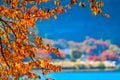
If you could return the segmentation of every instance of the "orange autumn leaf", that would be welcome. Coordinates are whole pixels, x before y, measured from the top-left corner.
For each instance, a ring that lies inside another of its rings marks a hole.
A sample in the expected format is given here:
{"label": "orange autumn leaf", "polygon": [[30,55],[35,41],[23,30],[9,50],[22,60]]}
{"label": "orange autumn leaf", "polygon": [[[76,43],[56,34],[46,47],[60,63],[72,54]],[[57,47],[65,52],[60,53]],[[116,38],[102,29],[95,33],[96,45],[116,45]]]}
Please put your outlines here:
{"label": "orange autumn leaf", "polygon": [[64,10],[62,6],[57,6],[59,7],[55,7],[57,8],[55,9],[57,13],[61,14],[62,12],[63,14]]}
{"label": "orange autumn leaf", "polygon": [[[9,80],[9,76],[11,75],[15,80],[19,80],[19,78],[26,75],[28,78],[35,79],[40,78],[40,76],[34,73],[32,73],[32,70],[35,68],[41,68],[44,70],[41,72],[44,76],[45,75],[50,72],[48,71],[52,71],[57,72],[62,70],[61,66],[52,65],[51,60],[44,58],[41,59],[41,58],[36,57],[35,52],[36,54],[36,49],[44,50],[45,52],[50,54],[50,53],[54,53],[56,56],[60,56],[60,53],[58,48],[54,48],[49,45],[44,43],[43,38],[34,33],[37,31],[33,29],[36,28],[36,23],[39,19],[39,21],[46,20],[50,20],[52,16],[55,20],[61,14],[65,12],[69,9],[73,7],[72,6],[78,3],[78,0],[70,0],[70,2],[64,5],[62,4],[60,0],[54,0],[53,6],[51,7],[46,8],[46,6],[40,4],[49,4],[50,1],[53,2],[52,0],[1,0],[0,9],[0,37],[0,44],[1,42],[0,49],[1,52],[0,57],[0,62],[2,66],[4,66],[1,71],[1,67],[0,69],[0,77],[1,75],[0,80],[2,77],[2,80]],[[104,6],[104,3],[100,1],[93,0],[89,0],[90,8],[94,15],[96,15],[100,14],[107,17],[107,18],[111,18],[109,14],[105,14],[101,13],[103,12],[101,8],[102,7]],[[81,8],[86,6],[87,5],[83,2],[81,2],[79,6],[81,7]],[[26,63],[22,61],[28,58],[30,58],[30,60]],[[52,78],[48,78],[45,80],[52,80]],[[23,79],[26,80],[27,80],[27,78]],[[40,55],[43,56],[45,55]]]}
{"label": "orange autumn leaf", "polygon": [[42,70],[42,74],[45,76],[51,71],[48,70]]}
{"label": "orange autumn leaf", "polygon": [[56,79],[48,78],[45,80],[54,80]]}
{"label": "orange autumn leaf", "polygon": [[98,7],[103,7],[104,6],[104,2],[100,1],[98,1],[94,4]]}
{"label": "orange autumn leaf", "polygon": [[7,39],[5,40],[1,40],[2,43],[6,45],[9,43]]}
{"label": "orange autumn leaf", "polygon": [[0,31],[0,36],[3,36],[5,33],[1,28]]}
{"label": "orange autumn leaf", "polygon": [[10,34],[12,31],[9,26],[6,26],[6,29]]}
{"label": "orange autumn leaf", "polygon": [[32,12],[34,12],[38,9],[37,6],[31,6],[33,7],[29,10]]}
{"label": "orange autumn leaf", "polygon": [[71,0],[70,3],[71,5],[79,3],[78,2],[78,0]]}
{"label": "orange autumn leaf", "polygon": [[71,9],[71,5],[69,3],[67,6],[68,9]]}
{"label": "orange autumn leaf", "polygon": [[27,1],[26,0],[22,0],[22,4],[27,5]]}

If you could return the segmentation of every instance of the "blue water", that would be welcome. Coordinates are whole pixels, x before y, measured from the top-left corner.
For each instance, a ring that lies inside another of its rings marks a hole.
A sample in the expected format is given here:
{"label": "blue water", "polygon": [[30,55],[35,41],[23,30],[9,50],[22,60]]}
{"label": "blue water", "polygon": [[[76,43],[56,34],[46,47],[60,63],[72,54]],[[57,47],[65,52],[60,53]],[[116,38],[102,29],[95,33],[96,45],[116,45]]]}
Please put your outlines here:
{"label": "blue water", "polygon": [[[45,78],[52,78],[56,80],[120,80],[120,71],[109,72],[102,71],[98,72],[64,72],[50,73],[45,77],[44,77],[39,73],[37,73],[41,75],[41,79],[35,79],[38,80],[45,80]],[[20,80],[24,80],[22,79],[24,78],[20,79]]]}
{"label": "blue water", "polygon": [[47,77],[51,77],[55,79],[56,80],[120,80],[120,72],[118,71],[114,72],[66,72],[52,73],[47,76]]}

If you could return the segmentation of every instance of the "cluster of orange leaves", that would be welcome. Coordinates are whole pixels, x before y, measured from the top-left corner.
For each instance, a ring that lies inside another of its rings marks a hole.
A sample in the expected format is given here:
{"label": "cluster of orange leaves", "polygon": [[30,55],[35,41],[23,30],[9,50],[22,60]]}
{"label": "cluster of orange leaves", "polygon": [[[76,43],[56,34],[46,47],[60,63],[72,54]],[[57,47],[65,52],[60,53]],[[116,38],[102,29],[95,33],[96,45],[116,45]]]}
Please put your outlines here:
{"label": "cluster of orange leaves", "polygon": [[[108,18],[110,18],[110,15],[108,14],[103,14],[102,9],[100,9],[104,6],[104,2],[95,0],[88,0],[90,5],[90,10],[91,10],[93,15],[95,15],[99,14]],[[71,0],[71,1],[67,6],[68,9],[70,9],[72,5],[77,4],[78,2],[78,0]],[[82,8],[86,7],[86,3],[82,1],[80,2],[79,2],[79,6]]]}
{"label": "cluster of orange leaves", "polygon": [[105,6],[104,5],[104,2],[100,1],[93,0],[89,0],[90,4],[90,9],[92,10],[92,14],[95,15],[100,14],[107,17],[108,18],[110,18],[110,15],[108,14],[103,14],[102,11],[101,7]]}
{"label": "cluster of orange leaves", "polygon": [[[40,36],[35,35],[35,32],[31,31],[29,31],[29,28],[31,28],[35,27],[37,19],[38,20],[42,21],[44,18],[44,20],[48,20],[52,17],[55,19],[57,19],[57,15],[61,14],[67,11],[66,10],[66,9],[70,9],[72,5],[77,4],[78,2],[78,0],[71,0],[70,3],[64,6],[62,6],[60,0],[54,0],[54,4],[53,2],[55,8],[50,9],[42,8],[38,7],[39,4],[44,3],[50,2],[50,0],[1,0],[0,9],[0,80],[10,80],[10,77],[11,75],[14,80],[18,80],[21,77],[25,75],[29,77],[28,78],[32,78],[37,79],[35,78],[40,78],[40,76],[34,73],[32,73],[32,69],[35,68],[39,68],[42,70],[42,74],[45,75],[51,71],[52,71],[56,72],[61,71],[61,66],[56,66],[52,64],[51,64],[50,60],[46,59],[37,59],[37,61],[35,57],[36,48],[45,50],[49,53],[51,52],[55,54],[56,56],[60,56],[60,52],[59,52],[58,48],[52,48],[49,44],[45,44]],[[103,6],[103,2],[95,2],[95,0],[90,0],[90,8],[93,12],[94,15],[101,14],[102,12],[101,7]],[[24,59],[28,58],[28,57],[32,59],[26,63],[23,62]],[[83,2],[80,2],[80,7],[84,7],[87,5]],[[33,36],[34,35],[33,39],[35,40],[33,41],[28,38],[30,37],[28,36]],[[46,80],[52,80],[51,78],[47,78]],[[109,15],[106,14],[106,15],[109,19]],[[28,7],[28,5],[33,5],[30,7]],[[27,80],[27,78],[25,78],[25,80]]]}

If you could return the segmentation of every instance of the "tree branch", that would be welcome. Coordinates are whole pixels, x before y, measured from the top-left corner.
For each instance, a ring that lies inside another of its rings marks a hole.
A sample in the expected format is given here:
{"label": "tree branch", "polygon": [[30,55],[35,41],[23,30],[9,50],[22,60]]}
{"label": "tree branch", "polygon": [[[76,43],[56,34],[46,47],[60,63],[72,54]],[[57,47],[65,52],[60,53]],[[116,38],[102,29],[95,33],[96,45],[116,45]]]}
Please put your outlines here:
{"label": "tree branch", "polygon": [[14,31],[7,22],[0,18],[0,22],[1,21],[7,25],[12,31],[16,39],[16,35]]}
{"label": "tree branch", "polygon": [[1,40],[1,36],[0,38],[0,42],[1,50],[1,54],[4,59],[5,62],[8,67],[10,68],[10,65],[9,65],[3,52],[3,48]]}

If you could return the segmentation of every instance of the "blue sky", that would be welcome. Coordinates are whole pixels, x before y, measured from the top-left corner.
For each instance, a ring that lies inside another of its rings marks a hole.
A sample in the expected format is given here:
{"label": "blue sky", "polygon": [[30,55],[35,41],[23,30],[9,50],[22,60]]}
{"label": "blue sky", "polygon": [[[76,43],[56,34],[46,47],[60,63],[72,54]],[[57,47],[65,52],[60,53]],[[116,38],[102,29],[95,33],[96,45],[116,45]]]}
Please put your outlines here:
{"label": "blue sky", "polygon": [[[39,30],[39,34],[43,37],[45,37],[56,40],[59,39],[72,40],[78,42],[83,41],[87,35],[88,36],[96,39],[111,40],[111,42],[120,46],[120,4],[120,0],[104,0],[105,4],[105,6],[101,9],[103,9],[103,13],[108,13],[112,16],[110,17],[112,18],[108,19],[99,15],[97,16],[92,16],[91,13],[88,3],[86,8],[81,8],[78,6],[77,5],[72,7],[72,9],[68,10],[66,13],[59,15],[57,20],[52,19],[48,21],[43,20],[42,22],[37,23],[37,26]],[[62,0],[64,5],[65,2],[66,4],[65,0]]]}

